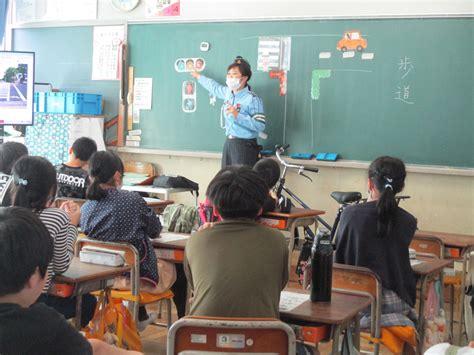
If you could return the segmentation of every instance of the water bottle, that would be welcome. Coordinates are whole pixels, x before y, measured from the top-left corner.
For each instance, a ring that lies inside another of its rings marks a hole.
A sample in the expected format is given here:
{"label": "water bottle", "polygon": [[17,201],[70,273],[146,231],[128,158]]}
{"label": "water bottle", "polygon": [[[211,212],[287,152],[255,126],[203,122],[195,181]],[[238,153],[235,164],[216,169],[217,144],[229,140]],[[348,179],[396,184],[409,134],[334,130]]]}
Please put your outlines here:
{"label": "water bottle", "polygon": [[330,233],[326,230],[319,230],[319,228],[313,243],[311,253],[312,279],[310,299],[314,302],[331,302],[332,278],[333,252]]}

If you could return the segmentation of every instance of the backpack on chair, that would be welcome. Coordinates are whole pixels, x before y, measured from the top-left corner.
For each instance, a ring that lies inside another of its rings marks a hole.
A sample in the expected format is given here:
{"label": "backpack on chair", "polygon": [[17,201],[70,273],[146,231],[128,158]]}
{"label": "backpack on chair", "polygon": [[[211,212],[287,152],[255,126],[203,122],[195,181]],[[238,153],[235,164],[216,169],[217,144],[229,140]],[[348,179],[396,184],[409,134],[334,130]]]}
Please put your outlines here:
{"label": "backpack on chair", "polygon": [[174,204],[166,207],[163,213],[163,224],[165,229],[170,232],[187,233],[191,233],[192,230],[196,230],[199,225],[199,216],[197,207],[187,206],[180,204]]}

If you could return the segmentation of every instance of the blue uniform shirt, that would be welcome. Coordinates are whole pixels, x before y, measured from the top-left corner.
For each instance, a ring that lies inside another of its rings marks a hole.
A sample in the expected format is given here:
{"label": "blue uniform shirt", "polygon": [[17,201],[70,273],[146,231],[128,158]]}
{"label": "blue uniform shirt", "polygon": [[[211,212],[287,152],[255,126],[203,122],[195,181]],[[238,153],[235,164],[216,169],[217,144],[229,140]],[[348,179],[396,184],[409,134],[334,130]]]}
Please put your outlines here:
{"label": "blue uniform shirt", "polygon": [[[265,128],[265,118],[262,100],[253,92],[249,90],[247,86],[241,90],[234,94],[228,87],[220,84],[214,80],[201,75],[198,81],[210,94],[224,100],[223,109],[223,113],[225,120],[225,125],[226,135],[240,138],[249,139],[257,138],[259,132],[263,132]],[[226,108],[229,105],[235,106],[239,112],[237,118],[232,114],[226,114]]]}

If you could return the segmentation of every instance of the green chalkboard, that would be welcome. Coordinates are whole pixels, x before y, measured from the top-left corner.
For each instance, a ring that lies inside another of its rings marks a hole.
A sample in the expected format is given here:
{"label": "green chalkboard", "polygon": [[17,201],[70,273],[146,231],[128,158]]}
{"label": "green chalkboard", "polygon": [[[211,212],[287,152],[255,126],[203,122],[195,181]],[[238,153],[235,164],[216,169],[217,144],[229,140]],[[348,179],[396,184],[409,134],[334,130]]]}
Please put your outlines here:
{"label": "green chalkboard", "polygon": [[[140,123],[133,126],[143,130],[141,147],[178,150],[221,151],[225,135],[219,124],[221,101],[211,106],[207,91],[198,85],[196,112],[186,114],[182,109],[182,82],[192,79],[189,73],[177,72],[174,65],[178,58],[204,58],[207,63],[203,73],[221,82],[225,81],[226,68],[237,54],[248,59],[253,69],[252,88],[263,100],[267,117],[267,130],[270,138],[261,142],[267,149],[278,143],[289,143],[293,152],[336,152],[346,159],[371,161],[374,157],[384,154],[399,156],[409,163],[466,167],[474,167],[473,126],[473,19],[412,19],[301,21],[147,24],[131,24],[128,29],[129,59],[137,77],[153,77],[153,102],[151,110],[141,110]],[[279,80],[270,78],[268,72],[257,70],[259,40],[260,36],[291,36],[291,62],[287,77],[287,96],[279,96]],[[363,59],[360,52],[354,51],[353,58],[345,58],[336,48],[338,42],[348,30],[359,30],[368,44],[362,53],[373,53],[373,59]],[[202,53],[199,48],[202,41],[209,42],[210,50]],[[320,53],[328,53],[330,58],[320,60]]]}
{"label": "green chalkboard", "polygon": [[56,88],[62,91],[99,94],[103,95],[104,103],[104,113],[108,118],[117,115],[119,98],[119,81],[103,81],[91,80],[92,72],[92,59],[93,27],[89,26],[82,27],[24,28],[13,30],[13,50],[35,51],[35,66],[36,70],[35,77],[36,82],[50,83]]}

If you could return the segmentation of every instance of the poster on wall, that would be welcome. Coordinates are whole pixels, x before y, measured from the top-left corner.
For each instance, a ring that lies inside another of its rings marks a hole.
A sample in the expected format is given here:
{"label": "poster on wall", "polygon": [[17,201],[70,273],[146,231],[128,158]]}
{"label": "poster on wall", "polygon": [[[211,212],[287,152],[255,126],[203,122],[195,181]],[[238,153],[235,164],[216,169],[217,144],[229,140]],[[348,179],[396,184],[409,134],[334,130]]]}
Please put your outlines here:
{"label": "poster on wall", "polygon": [[84,0],[80,1],[74,0],[46,0],[42,1],[28,0],[18,0],[13,1],[14,7],[14,23],[21,23],[47,21],[83,20],[93,20],[97,19],[97,0]]}
{"label": "poster on wall", "polygon": [[180,16],[180,0],[145,0],[146,10],[146,16],[149,18],[159,17],[166,16]]}
{"label": "poster on wall", "polygon": [[257,70],[267,72],[273,70],[277,70],[290,71],[291,40],[291,37],[287,36],[279,37],[275,37],[259,37],[258,50],[258,66]]}
{"label": "poster on wall", "polygon": [[120,25],[121,26],[98,26],[94,27],[93,41],[92,80],[120,80],[121,67],[122,47],[124,37],[124,26]]}

